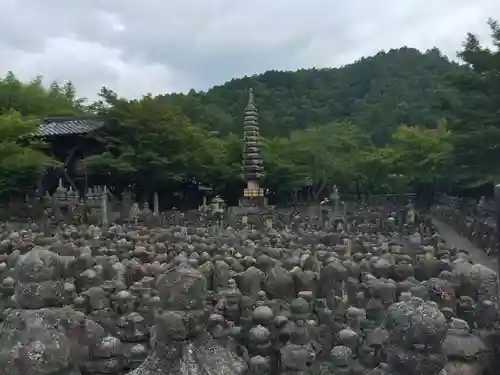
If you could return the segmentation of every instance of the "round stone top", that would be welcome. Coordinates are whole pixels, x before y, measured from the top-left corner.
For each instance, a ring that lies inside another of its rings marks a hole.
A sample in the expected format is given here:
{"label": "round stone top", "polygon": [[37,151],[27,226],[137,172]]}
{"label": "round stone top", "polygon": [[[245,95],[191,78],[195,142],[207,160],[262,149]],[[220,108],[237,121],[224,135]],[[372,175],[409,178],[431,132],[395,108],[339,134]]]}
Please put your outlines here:
{"label": "round stone top", "polygon": [[281,315],[277,315],[274,320],[274,323],[277,328],[280,328],[286,325],[289,321],[288,317]]}
{"label": "round stone top", "polygon": [[366,310],[361,308],[358,308],[353,306],[349,306],[347,310],[346,315],[349,318],[354,318],[365,319],[366,317]]}
{"label": "round stone top", "polygon": [[489,300],[485,300],[481,301],[482,306],[485,307],[495,307],[495,305],[493,301]]}
{"label": "round stone top", "polygon": [[338,337],[341,342],[350,340],[351,339],[355,337],[358,337],[359,335],[349,327],[345,328],[338,332]]}
{"label": "round stone top", "polygon": [[412,297],[411,299],[393,304],[388,310],[387,315],[386,326],[391,343],[407,348],[411,348],[416,345],[420,346],[422,345],[432,348],[439,348],[444,340],[447,330],[447,323],[445,317],[439,310],[436,305],[417,297]]}
{"label": "round stone top", "polygon": [[219,314],[214,314],[216,313],[212,314],[211,314],[208,319],[208,322],[214,324],[224,324],[225,322],[225,320],[223,316]]}
{"label": "round stone top", "polygon": [[451,318],[450,322],[449,323],[449,327],[451,330],[455,330],[460,331],[469,332],[469,327],[468,323],[464,320],[456,318]]}
{"label": "round stone top", "polygon": [[140,323],[144,321],[144,317],[139,313],[137,312],[132,312],[125,317],[126,320],[130,322]]}
{"label": "round stone top", "polygon": [[268,365],[268,359],[264,358],[266,357],[259,356],[255,356],[251,358],[250,357],[249,364],[251,366],[264,366]]}
{"label": "round stone top", "polygon": [[74,292],[76,289],[76,287],[73,283],[65,282],[63,286],[65,291],[68,292]]}
{"label": "round stone top", "polygon": [[290,305],[290,309],[291,313],[295,315],[299,315],[308,314],[310,310],[310,306],[308,302],[303,298],[297,298],[292,301]]}
{"label": "round stone top", "polygon": [[249,340],[253,342],[257,342],[261,343],[265,342],[269,339],[270,335],[270,334],[269,330],[265,327],[261,325],[257,325],[257,326],[251,328],[249,332]]}
{"label": "round stone top", "polygon": [[257,297],[262,300],[263,300],[267,299],[267,295],[265,291],[261,290],[257,293]]}
{"label": "round stone top", "polygon": [[11,287],[15,285],[15,280],[11,277],[6,277],[2,282],[2,286],[7,287]]}
{"label": "round stone top", "polygon": [[182,255],[179,255],[175,257],[174,260],[173,260],[176,265],[179,265],[184,264],[188,262],[188,258]]}
{"label": "round stone top", "polygon": [[121,346],[121,342],[118,338],[111,336],[105,336],[98,345],[96,353],[98,353],[98,357],[107,358],[118,356],[120,351]]}
{"label": "round stone top", "polygon": [[85,301],[85,297],[81,296],[76,296],[78,297],[75,297],[74,301],[74,305],[80,305],[84,304],[86,300]]}
{"label": "round stone top", "polygon": [[302,291],[298,293],[298,297],[301,298],[305,299],[307,301],[312,301],[312,300],[314,297],[314,293],[311,291]]}
{"label": "round stone top", "polygon": [[331,350],[330,355],[330,359],[336,367],[345,367],[349,366],[352,362],[353,356],[352,350],[349,348],[345,346],[336,346]]}
{"label": "round stone top", "polygon": [[273,319],[274,315],[274,314],[270,307],[263,305],[264,306],[259,306],[254,309],[252,314],[252,318],[256,321],[261,322],[267,322]]}
{"label": "round stone top", "polygon": [[15,269],[16,271],[18,282],[32,282],[34,283],[48,281],[57,281],[61,279],[63,275],[63,263],[60,257],[56,254],[46,249],[39,247],[35,247],[21,258]]}
{"label": "round stone top", "polygon": [[412,295],[411,292],[401,292],[399,299],[400,301],[405,302],[410,301],[412,299]]}
{"label": "round stone top", "polygon": [[243,328],[240,326],[232,326],[230,329],[230,335],[235,338],[241,337],[240,336],[243,331]]}
{"label": "round stone top", "polygon": [[122,290],[117,293],[117,299],[123,300],[127,300],[132,298],[134,296],[127,290]]}
{"label": "round stone top", "polygon": [[142,354],[147,353],[147,351],[146,347],[142,344],[136,344],[131,348],[130,353],[134,355],[138,355]]}

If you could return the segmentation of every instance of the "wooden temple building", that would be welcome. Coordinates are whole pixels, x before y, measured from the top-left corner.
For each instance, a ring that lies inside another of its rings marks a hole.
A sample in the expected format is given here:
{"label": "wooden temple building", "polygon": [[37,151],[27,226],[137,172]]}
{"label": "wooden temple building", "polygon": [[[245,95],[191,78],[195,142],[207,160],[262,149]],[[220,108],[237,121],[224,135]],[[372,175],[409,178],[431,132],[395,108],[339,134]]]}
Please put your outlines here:
{"label": "wooden temple building", "polygon": [[56,117],[46,117],[34,132],[33,136],[41,138],[50,145],[49,151],[51,157],[62,163],[62,167],[47,174],[41,183],[42,190],[44,191],[56,189],[60,181],[64,181],[64,183],[69,185],[75,191],[86,192],[88,185],[86,174],[77,168],[79,161],[89,156],[100,152],[104,149],[105,143],[95,132],[104,126],[104,120],[96,116],[88,115],[84,116]]}

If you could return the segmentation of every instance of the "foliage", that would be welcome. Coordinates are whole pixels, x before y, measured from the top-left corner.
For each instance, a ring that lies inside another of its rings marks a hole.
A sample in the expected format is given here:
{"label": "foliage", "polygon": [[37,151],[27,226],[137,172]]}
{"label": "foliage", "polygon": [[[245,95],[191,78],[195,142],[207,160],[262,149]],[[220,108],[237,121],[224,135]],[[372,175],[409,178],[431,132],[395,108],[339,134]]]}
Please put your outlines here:
{"label": "foliage", "polygon": [[67,82],[62,85],[54,81],[48,89],[44,87],[42,77],[39,76],[27,83],[23,83],[17,79],[13,72],[8,72],[5,77],[0,78],[0,113],[5,113],[11,110],[15,110],[24,116],[36,116],[40,118],[48,116],[66,116],[75,115],[83,112],[84,108],[85,100],[76,96],[76,90],[74,86],[71,82]]}
{"label": "foliage", "polygon": [[[41,178],[48,168],[55,167],[57,163],[40,151],[41,143],[31,139],[27,135],[35,129],[37,124],[33,119],[23,118],[19,112],[11,110],[0,116],[0,196],[10,196],[26,192],[32,189],[33,185]],[[24,136],[21,144],[20,137]]]}
{"label": "foliage", "polygon": [[208,157],[204,152],[208,148],[202,128],[196,127],[187,120],[184,115],[174,108],[164,105],[149,95],[142,99],[129,101],[118,99],[106,104],[112,105],[108,114],[109,122],[101,135],[107,139],[107,149],[104,153],[87,158],[85,162],[91,171],[103,174],[112,174],[122,182],[129,184],[139,184],[140,188],[149,192],[160,184],[183,181],[193,177],[189,174],[204,163],[199,159],[203,156]]}
{"label": "foliage", "polygon": [[482,46],[475,35],[469,34],[459,54],[468,68],[449,76],[453,83],[462,93],[463,101],[447,105],[456,113],[457,120],[453,125],[455,154],[460,180],[471,182],[497,182],[500,178],[500,146],[500,26],[497,21],[489,20],[491,31],[493,49]]}
{"label": "foliage", "polygon": [[393,135],[394,145],[386,155],[388,162],[392,167],[393,173],[404,176],[412,185],[421,184],[433,184],[444,181],[451,176],[452,154],[453,149],[451,139],[451,133],[447,128],[446,122],[440,121],[434,129],[403,125],[399,127]]}
{"label": "foliage", "polygon": [[435,48],[424,53],[407,47],[379,53],[372,57],[367,57],[341,68],[305,69],[293,72],[269,71],[263,74],[233,80],[204,92],[184,94],[171,94],[163,96],[163,100],[181,108],[194,123],[205,123],[222,134],[240,132],[242,116],[249,88],[253,87],[262,122],[262,133],[264,137],[286,136],[295,130],[303,130],[313,125],[321,125],[348,120],[369,133],[376,144],[383,145],[390,141],[393,130],[402,123],[410,125],[432,125],[442,118],[452,119],[449,111],[438,104],[443,100],[453,101],[458,94],[445,77],[455,71],[461,72],[463,68],[451,62]]}
{"label": "foliage", "polygon": [[282,137],[266,138],[263,143],[263,160],[266,173],[265,184],[272,190],[280,194],[287,196],[296,189],[300,189],[309,173],[299,166],[293,158],[294,152],[293,145],[289,139]]}

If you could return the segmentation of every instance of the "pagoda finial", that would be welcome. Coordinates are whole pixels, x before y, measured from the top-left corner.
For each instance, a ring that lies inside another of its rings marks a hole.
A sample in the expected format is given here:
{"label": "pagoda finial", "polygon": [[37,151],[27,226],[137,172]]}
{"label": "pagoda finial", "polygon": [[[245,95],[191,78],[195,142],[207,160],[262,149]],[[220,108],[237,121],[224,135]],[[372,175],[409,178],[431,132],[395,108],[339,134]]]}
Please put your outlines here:
{"label": "pagoda finial", "polygon": [[254,96],[253,88],[250,88],[249,91],[248,99],[248,103],[246,107],[246,109],[255,109]]}

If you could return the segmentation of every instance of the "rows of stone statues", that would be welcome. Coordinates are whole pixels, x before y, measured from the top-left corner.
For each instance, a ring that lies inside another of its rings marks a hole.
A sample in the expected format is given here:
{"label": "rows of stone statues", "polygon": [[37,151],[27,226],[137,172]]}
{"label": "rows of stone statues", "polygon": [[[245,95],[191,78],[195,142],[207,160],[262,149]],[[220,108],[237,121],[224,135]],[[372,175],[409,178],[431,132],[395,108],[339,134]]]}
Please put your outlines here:
{"label": "rows of stone statues", "polygon": [[[152,206],[146,201],[139,203],[133,199],[133,194],[127,190],[123,192],[119,198],[110,193],[106,186],[94,186],[88,189],[84,195],[70,186],[65,186],[61,178],[58,186],[52,194],[46,191],[41,198],[38,194],[34,198],[26,197],[23,207],[9,207],[10,217],[17,221],[31,221],[25,219],[32,219],[46,222],[46,224],[83,224],[106,225],[110,222],[154,226],[161,224],[182,224],[183,213],[174,208],[167,212],[161,212],[159,195],[154,191],[152,198]],[[197,214],[203,215],[207,221],[220,222],[227,212],[226,204],[220,196],[215,196],[209,200],[205,197],[198,210],[192,210]],[[19,214],[23,215],[23,218],[19,218]]]}
{"label": "rows of stone statues", "polygon": [[409,222],[400,230],[394,209],[361,207],[345,216],[342,225],[318,229],[297,214],[291,227],[275,223],[258,228],[243,225],[239,229],[202,224],[170,225],[150,227],[139,224],[98,226],[61,225],[48,236],[35,223],[20,229],[3,223],[0,236],[0,375],[102,375],[107,374],[158,375],[162,374],[205,375],[259,374],[314,375],[474,375],[498,373],[498,292],[496,271],[472,262],[467,253],[447,246],[428,221]]}

